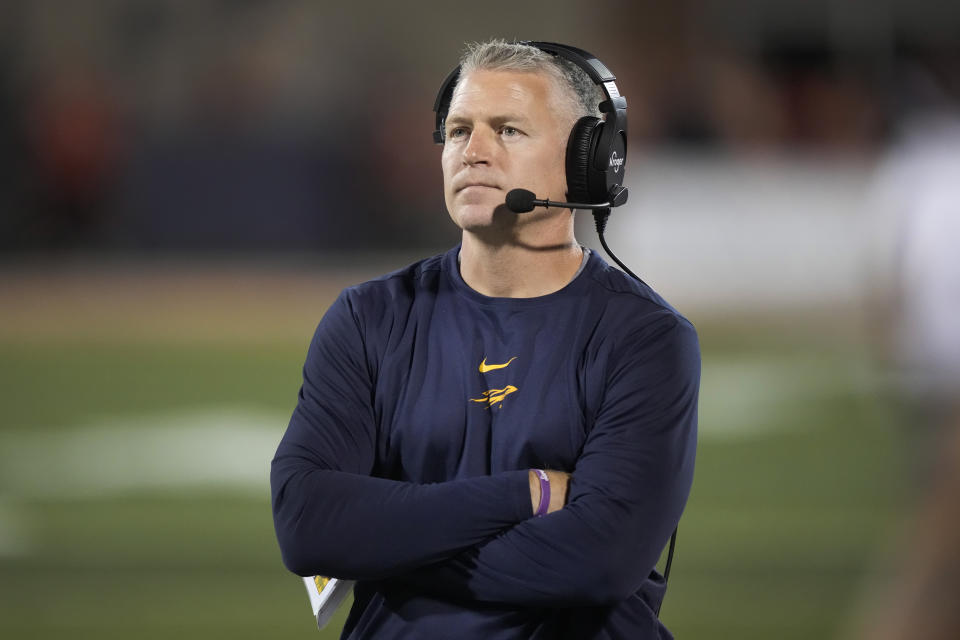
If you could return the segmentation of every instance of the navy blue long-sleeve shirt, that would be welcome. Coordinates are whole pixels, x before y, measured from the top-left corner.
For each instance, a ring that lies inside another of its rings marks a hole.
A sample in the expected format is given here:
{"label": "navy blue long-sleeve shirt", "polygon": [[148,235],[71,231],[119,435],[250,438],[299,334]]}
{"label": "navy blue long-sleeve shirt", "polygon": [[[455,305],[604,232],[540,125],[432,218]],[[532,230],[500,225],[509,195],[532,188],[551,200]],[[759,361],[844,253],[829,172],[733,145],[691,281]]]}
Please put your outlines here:
{"label": "navy blue long-sleeve shirt", "polygon": [[[693,477],[699,377],[699,350],[694,327],[648,287],[612,268],[593,252],[574,281],[555,293],[535,298],[490,298],[473,291],[460,277],[456,249],[343,292],[321,321],[308,352],[298,404],[274,459],[271,474],[276,531],[285,565],[300,576],[318,574],[358,580],[344,638],[657,638],[670,636],[653,614],[663,590],[652,568],[681,515]],[[540,518],[532,517],[528,478],[531,467],[571,472],[568,502],[563,509]]]}

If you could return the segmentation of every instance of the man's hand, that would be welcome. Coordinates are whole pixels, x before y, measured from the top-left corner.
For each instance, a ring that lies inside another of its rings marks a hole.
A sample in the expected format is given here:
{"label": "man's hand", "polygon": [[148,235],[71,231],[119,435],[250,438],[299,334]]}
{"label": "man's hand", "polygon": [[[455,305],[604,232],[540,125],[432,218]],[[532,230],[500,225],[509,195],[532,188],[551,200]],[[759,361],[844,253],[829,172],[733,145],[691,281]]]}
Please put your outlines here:
{"label": "man's hand", "polygon": [[[551,513],[560,510],[566,504],[570,474],[560,471],[550,470],[546,470],[550,485],[550,498],[547,513]],[[541,497],[540,481],[538,475],[534,470],[529,470],[529,482],[531,497],[532,510],[535,514],[539,505]]]}

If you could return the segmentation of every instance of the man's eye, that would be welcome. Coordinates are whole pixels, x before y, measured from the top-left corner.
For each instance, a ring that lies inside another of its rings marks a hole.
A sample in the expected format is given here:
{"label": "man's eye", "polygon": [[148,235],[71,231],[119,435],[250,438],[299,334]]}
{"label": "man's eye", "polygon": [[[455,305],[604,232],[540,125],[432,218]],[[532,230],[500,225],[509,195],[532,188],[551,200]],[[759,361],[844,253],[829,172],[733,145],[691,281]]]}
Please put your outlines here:
{"label": "man's eye", "polygon": [[458,138],[464,136],[467,132],[464,127],[453,127],[449,132],[446,137],[453,138]]}
{"label": "man's eye", "polygon": [[507,137],[512,137],[520,135],[520,132],[515,127],[506,126],[501,129],[501,134]]}

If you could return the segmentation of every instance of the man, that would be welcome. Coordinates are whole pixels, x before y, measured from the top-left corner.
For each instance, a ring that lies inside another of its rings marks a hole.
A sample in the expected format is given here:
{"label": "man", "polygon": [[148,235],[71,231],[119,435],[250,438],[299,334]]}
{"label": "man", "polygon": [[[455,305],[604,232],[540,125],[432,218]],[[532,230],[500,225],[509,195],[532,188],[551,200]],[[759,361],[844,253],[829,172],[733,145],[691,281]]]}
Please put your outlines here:
{"label": "man", "polygon": [[917,59],[908,59],[901,64],[911,82],[896,96],[905,108],[895,143],[878,171],[870,204],[870,231],[882,231],[886,242],[876,242],[877,282],[885,288],[879,297],[885,304],[874,316],[881,317],[903,413],[917,504],[912,508],[889,566],[883,567],[856,615],[854,637],[873,640],[902,640],[908,638],[943,640],[960,638],[960,459],[960,333],[957,319],[960,314],[960,256],[955,249],[960,232],[960,190],[957,186],[960,164],[960,89],[939,71],[956,68],[948,53],[932,52]]}
{"label": "man", "polygon": [[534,47],[494,40],[469,49],[444,124],[443,174],[447,209],[462,232],[461,246],[376,280],[345,290],[323,318],[309,349],[298,405],[275,457],[271,475],[276,529],[286,567],[301,575],[319,574],[358,580],[343,638],[670,638],[656,617],[664,581],[652,569],[679,518],[692,483],[700,357],[694,328],[647,286],[631,279],[576,242],[570,210],[551,208],[517,216],[504,206],[506,192],[520,186],[548,199],[562,200],[567,190],[564,160],[568,135],[576,120],[597,110],[596,88],[583,71]]}

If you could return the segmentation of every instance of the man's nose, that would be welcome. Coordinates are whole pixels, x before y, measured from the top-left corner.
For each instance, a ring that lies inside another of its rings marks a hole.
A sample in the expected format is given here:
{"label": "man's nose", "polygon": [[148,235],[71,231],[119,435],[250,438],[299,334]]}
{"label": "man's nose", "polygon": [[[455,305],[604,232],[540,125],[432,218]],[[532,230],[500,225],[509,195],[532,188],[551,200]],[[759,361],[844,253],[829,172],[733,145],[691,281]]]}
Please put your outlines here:
{"label": "man's nose", "polygon": [[495,141],[493,136],[494,132],[484,127],[477,127],[471,132],[469,140],[463,151],[463,162],[468,165],[483,164],[488,164],[490,161],[494,152]]}

